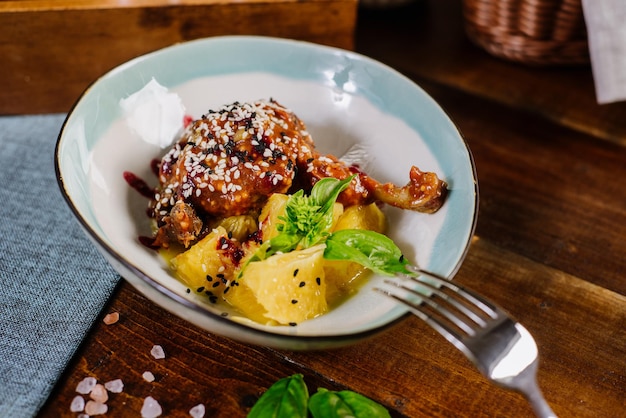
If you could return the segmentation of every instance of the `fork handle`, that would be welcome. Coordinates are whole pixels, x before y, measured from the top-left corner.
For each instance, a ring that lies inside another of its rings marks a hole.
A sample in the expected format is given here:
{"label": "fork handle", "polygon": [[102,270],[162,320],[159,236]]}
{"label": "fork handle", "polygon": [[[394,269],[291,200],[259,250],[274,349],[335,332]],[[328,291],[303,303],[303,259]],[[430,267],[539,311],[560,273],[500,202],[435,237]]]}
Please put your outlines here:
{"label": "fork handle", "polygon": [[557,418],[557,415],[553,411],[543,396],[538,386],[535,381],[535,384],[525,389],[524,394],[532,408],[538,418]]}

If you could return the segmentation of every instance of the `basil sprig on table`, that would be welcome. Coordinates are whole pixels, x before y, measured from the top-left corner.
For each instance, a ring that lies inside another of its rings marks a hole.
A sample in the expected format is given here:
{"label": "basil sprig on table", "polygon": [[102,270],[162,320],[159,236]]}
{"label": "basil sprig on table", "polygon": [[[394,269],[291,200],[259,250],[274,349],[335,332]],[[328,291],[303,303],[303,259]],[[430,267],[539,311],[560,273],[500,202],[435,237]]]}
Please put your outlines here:
{"label": "basil sprig on table", "polygon": [[352,391],[331,391],[320,387],[316,393],[309,397],[308,390],[301,374],[296,374],[279,380],[262,395],[246,417],[250,418],[309,418],[340,418],[347,417],[390,418],[389,412],[381,405],[364,396]]}
{"label": "basil sprig on table", "polygon": [[259,399],[252,408],[247,416],[249,418],[266,418],[270,417],[277,418],[281,417],[304,418],[308,417],[308,403],[309,393],[301,374],[297,374],[290,377],[282,378],[272,385]]}
{"label": "basil sprig on table", "polygon": [[282,223],[277,226],[279,234],[273,238],[264,242],[254,255],[250,258],[249,262],[259,261],[279,252],[285,253],[297,249],[305,249],[321,243],[325,243],[324,259],[333,260],[344,260],[356,262],[377,273],[388,275],[393,275],[397,273],[412,274],[406,267],[407,263],[401,251],[391,239],[384,235],[371,230],[346,229],[331,233],[333,218],[333,207],[340,193],[345,190],[355,176],[341,180],[325,177],[316,183],[308,196],[301,190],[290,196],[286,204],[284,216],[278,217]]}

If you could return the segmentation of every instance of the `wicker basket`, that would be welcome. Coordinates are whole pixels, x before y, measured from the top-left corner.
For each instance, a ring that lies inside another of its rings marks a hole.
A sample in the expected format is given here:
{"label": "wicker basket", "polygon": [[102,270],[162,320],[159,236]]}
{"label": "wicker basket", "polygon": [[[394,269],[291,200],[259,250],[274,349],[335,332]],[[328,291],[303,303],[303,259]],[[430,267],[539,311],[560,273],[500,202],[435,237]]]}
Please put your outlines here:
{"label": "wicker basket", "polygon": [[589,56],[585,24],[582,9],[581,0],[463,0],[466,31],[472,41],[493,55],[513,61],[533,65],[566,65],[585,64],[589,62]]}

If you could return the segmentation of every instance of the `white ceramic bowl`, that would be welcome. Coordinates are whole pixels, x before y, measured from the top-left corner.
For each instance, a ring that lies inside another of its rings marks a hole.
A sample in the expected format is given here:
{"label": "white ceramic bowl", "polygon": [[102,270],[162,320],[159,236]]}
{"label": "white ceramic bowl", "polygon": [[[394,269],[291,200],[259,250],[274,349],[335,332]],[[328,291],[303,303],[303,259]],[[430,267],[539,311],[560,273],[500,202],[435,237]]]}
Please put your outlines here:
{"label": "white ceramic bowl", "polygon": [[410,165],[437,172],[451,186],[448,198],[441,211],[431,215],[385,208],[390,226],[388,234],[414,262],[427,269],[449,277],[455,274],[467,251],[475,226],[478,196],[475,169],[470,151],[455,126],[434,100],[413,82],[387,66],[353,52],[301,42],[271,38],[234,36],[210,38],[179,44],[135,59],[105,74],[87,89],[69,114],[59,135],[55,159],[59,184],[67,202],[88,236],[117,271],[148,298],[177,315],[209,331],[245,342],[289,349],[318,349],[350,344],[384,330],[407,314],[406,309],[371,289],[383,279],[375,276],[354,296],[328,314],[292,327],[261,326],[242,319],[222,305],[209,305],[186,293],[186,288],[174,278],[161,257],[138,241],[139,235],[151,235],[146,212],[147,200],[130,188],[123,178],[124,170],[151,180],[150,162],[164,153],[163,149],[144,141],[130,130],[124,119],[119,101],[139,91],[152,79],[179,95],[189,115],[197,118],[209,109],[234,102],[273,98],[292,110],[304,121],[321,151],[339,156],[356,145],[366,158],[362,163],[370,174],[379,181],[406,184]]}

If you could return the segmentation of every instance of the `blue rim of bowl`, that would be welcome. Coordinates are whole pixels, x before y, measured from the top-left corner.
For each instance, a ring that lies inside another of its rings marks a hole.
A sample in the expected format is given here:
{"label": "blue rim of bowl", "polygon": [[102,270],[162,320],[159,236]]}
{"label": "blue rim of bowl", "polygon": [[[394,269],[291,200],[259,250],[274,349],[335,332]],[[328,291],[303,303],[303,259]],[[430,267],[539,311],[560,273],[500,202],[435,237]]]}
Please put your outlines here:
{"label": "blue rim of bowl", "polygon": [[[410,84],[425,96],[445,117],[462,142],[471,171],[474,197],[470,224],[467,230],[464,244],[457,256],[457,261],[444,275],[451,280],[460,268],[468,252],[475,230],[478,217],[479,197],[477,174],[473,155],[462,133],[443,108],[437,103],[414,82],[394,69],[376,60],[352,51],[295,40],[271,37],[236,35],[234,36],[220,36],[184,42],[139,56],[110,70],[94,81],[86,88],[73,105],[65,118],[57,139],[54,156],[55,171],[58,185],[67,204],[87,235],[113,259],[162,295],[200,315],[208,315],[211,319],[264,340],[264,345],[280,347],[293,346],[295,341],[306,349],[312,349],[347,345],[378,334],[400,322],[410,314],[408,311],[394,319],[372,328],[352,333],[319,336],[276,333],[246,325],[206,309],[202,304],[191,301],[159,283],[132,263],[123,257],[104,240],[85,218],[73,201],[65,185],[60,164],[60,156],[64,132],[73,114],[94,87],[111,75],[140,62],[181,47],[208,42],[224,42],[247,43],[284,46],[309,49],[313,51],[341,55],[346,58],[363,62]],[[253,338],[238,339],[255,343]],[[237,71],[242,73],[252,71],[249,69]],[[220,74],[229,74],[232,72],[225,72]]]}

